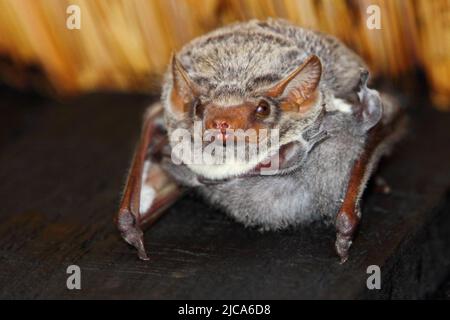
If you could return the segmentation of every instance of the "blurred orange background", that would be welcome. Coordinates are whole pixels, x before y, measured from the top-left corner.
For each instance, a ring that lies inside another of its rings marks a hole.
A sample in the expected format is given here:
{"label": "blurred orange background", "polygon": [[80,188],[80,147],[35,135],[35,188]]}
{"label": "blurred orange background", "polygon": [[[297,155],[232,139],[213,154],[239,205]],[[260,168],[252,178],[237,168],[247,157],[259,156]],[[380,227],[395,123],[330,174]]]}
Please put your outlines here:
{"label": "blurred orange background", "polygon": [[[351,0],[131,0],[0,0],[0,79],[9,85],[21,88],[31,88],[59,96],[70,95],[96,90],[107,90],[153,92],[157,90],[171,53],[193,38],[215,28],[228,23],[256,18],[281,17],[301,26],[317,29],[335,35],[364,57],[374,74],[395,79],[406,79],[416,70],[423,70],[432,89],[433,102],[443,108],[448,108],[450,99],[450,0]],[[66,13],[67,7],[74,4],[80,7],[81,28],[72,30],[66,28],[66,21],[70,14]],[[381,14],[381,29],[368,29],[366,23],[369,16],[366,9],[371,5],[379,6]]]}

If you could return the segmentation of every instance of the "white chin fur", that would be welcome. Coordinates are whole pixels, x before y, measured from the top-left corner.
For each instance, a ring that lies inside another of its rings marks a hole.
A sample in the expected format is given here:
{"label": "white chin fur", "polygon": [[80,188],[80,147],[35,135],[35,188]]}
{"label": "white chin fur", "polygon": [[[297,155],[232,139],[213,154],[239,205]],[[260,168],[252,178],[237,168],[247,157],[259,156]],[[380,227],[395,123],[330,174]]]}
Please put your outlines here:
{"label": "white chin fur", "polygon": [[186,164],[188,168],[197,174],[209,179],[218,180],[232,177],[241,175],[246,173],[250,171],[256,167],[261,162],[269,157],[269,152],[265,153],[265,154],[255,157],[249,161],[239,161],[236,159],[232,159],[222,164]]}
{"label": "white chin fur", "polygon": [[193,164],[187,165],[192,171],[206,178],[211,179],[224,179],[229,177],[236,176],[247,173],[255,167],[258,163],[257,161],[253,162],[248,162],[240,163],[231,161],[227,163],[215,165],[199,164]]}

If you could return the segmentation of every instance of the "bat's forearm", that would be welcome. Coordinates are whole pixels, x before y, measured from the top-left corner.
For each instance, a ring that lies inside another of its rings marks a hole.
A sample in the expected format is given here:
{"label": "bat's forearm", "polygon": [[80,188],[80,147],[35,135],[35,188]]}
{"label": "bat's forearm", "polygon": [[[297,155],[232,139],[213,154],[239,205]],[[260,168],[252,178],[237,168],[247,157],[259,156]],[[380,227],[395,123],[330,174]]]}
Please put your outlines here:
{"label": "bat's forearm", "polygon": [[[156,155],[162,151],[163,142],[167,140],[165,133],[158,129],[156,122],[157,118],[161,115],[162,109],[160,104],[156,104],[149,108],[149,112],[146,113],[143,127],[140,139],[134,155],[117,217],[117,226],[124,240],[133,246],[138,250],[139,257],[144,260],[148,260],[143,241],[143,228],[152,224],[163,213],[165,209],[179,197],[180,193],[179,189],[164,172],[157,163],[153,163],[151,158],[158,158]],[[146,191],[151,191],[151,198],[147,199],[146,208],[142,207],[142,188],[146,188]],[[144,165],[147,161],[149,165]]]}

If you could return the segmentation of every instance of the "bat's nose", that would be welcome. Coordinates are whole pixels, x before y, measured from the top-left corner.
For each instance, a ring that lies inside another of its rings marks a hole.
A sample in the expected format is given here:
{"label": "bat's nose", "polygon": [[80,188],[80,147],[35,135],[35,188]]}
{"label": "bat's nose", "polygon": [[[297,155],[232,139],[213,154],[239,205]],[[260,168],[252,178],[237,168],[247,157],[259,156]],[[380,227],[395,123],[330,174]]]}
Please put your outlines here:
{"label": "bat's nose", "polygon": [[215,120],[214,123],[215,129],[221,130],[220,131],[220,133],[217,138],[220,139],[224,142],[231,138],[231,134],[229,133],[227,133],[227,129],[231,129],[231,125],[225,120]]}
{"label": "bat's nose", "polygon": [[230,127],[229,123],[225,120],[217,120],[217,119],[213,121],[214,125],[214,129],[218,129],[223,133],[228,129],[230,129]]}
{"label": "bat's nose", "polygon": [[218,118],[214,119],[207,124],[206,128],[209,129],[216,130],[220,130],[217,134],[217,139],[221,140],[225,142],[227,140],[231,137],[231,134],[226,131],[234,128],[233,127],[229,120]]}

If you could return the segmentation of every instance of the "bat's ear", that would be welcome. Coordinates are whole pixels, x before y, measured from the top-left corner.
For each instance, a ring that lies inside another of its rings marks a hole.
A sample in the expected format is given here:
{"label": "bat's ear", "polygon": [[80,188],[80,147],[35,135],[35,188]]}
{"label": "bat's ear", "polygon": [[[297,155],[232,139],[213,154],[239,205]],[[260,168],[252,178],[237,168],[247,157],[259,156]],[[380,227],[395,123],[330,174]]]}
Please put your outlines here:
{"label": "bat's ear", "polygon": [[306,60],[306,61],[286,77],[268,90],[267,95],[271,97],[280,99],[282,101],[281,105],[282,109],[289,111],[306,112],[314,103],[310,103],[317,98],[318,85],[322,74],[322,65],[320,59],[315,55],[311,55]]}
{"label": "bat's ear", "polygon": [[188,74],[186,70],[179,61],[173,53],[171,63],[172,78],[173,84],[171,95],[171,102],[174,113],[180,113],[180,114],[188,112],[190,108],[194,102],[200,94],[200,89],[197,84],[192,81]]}
{"label": "bat's ear", "polygon": [[357,94],[360,102],[356,106],[356,115],[361,123],[361,127],[365,133],[373,127],[381,120],[383,112],[383,108],[381,99],[377,90],[371,89],[367,87],[367,82],[369,77],[369,73],[366,69],[361,69],[359,86]]}

